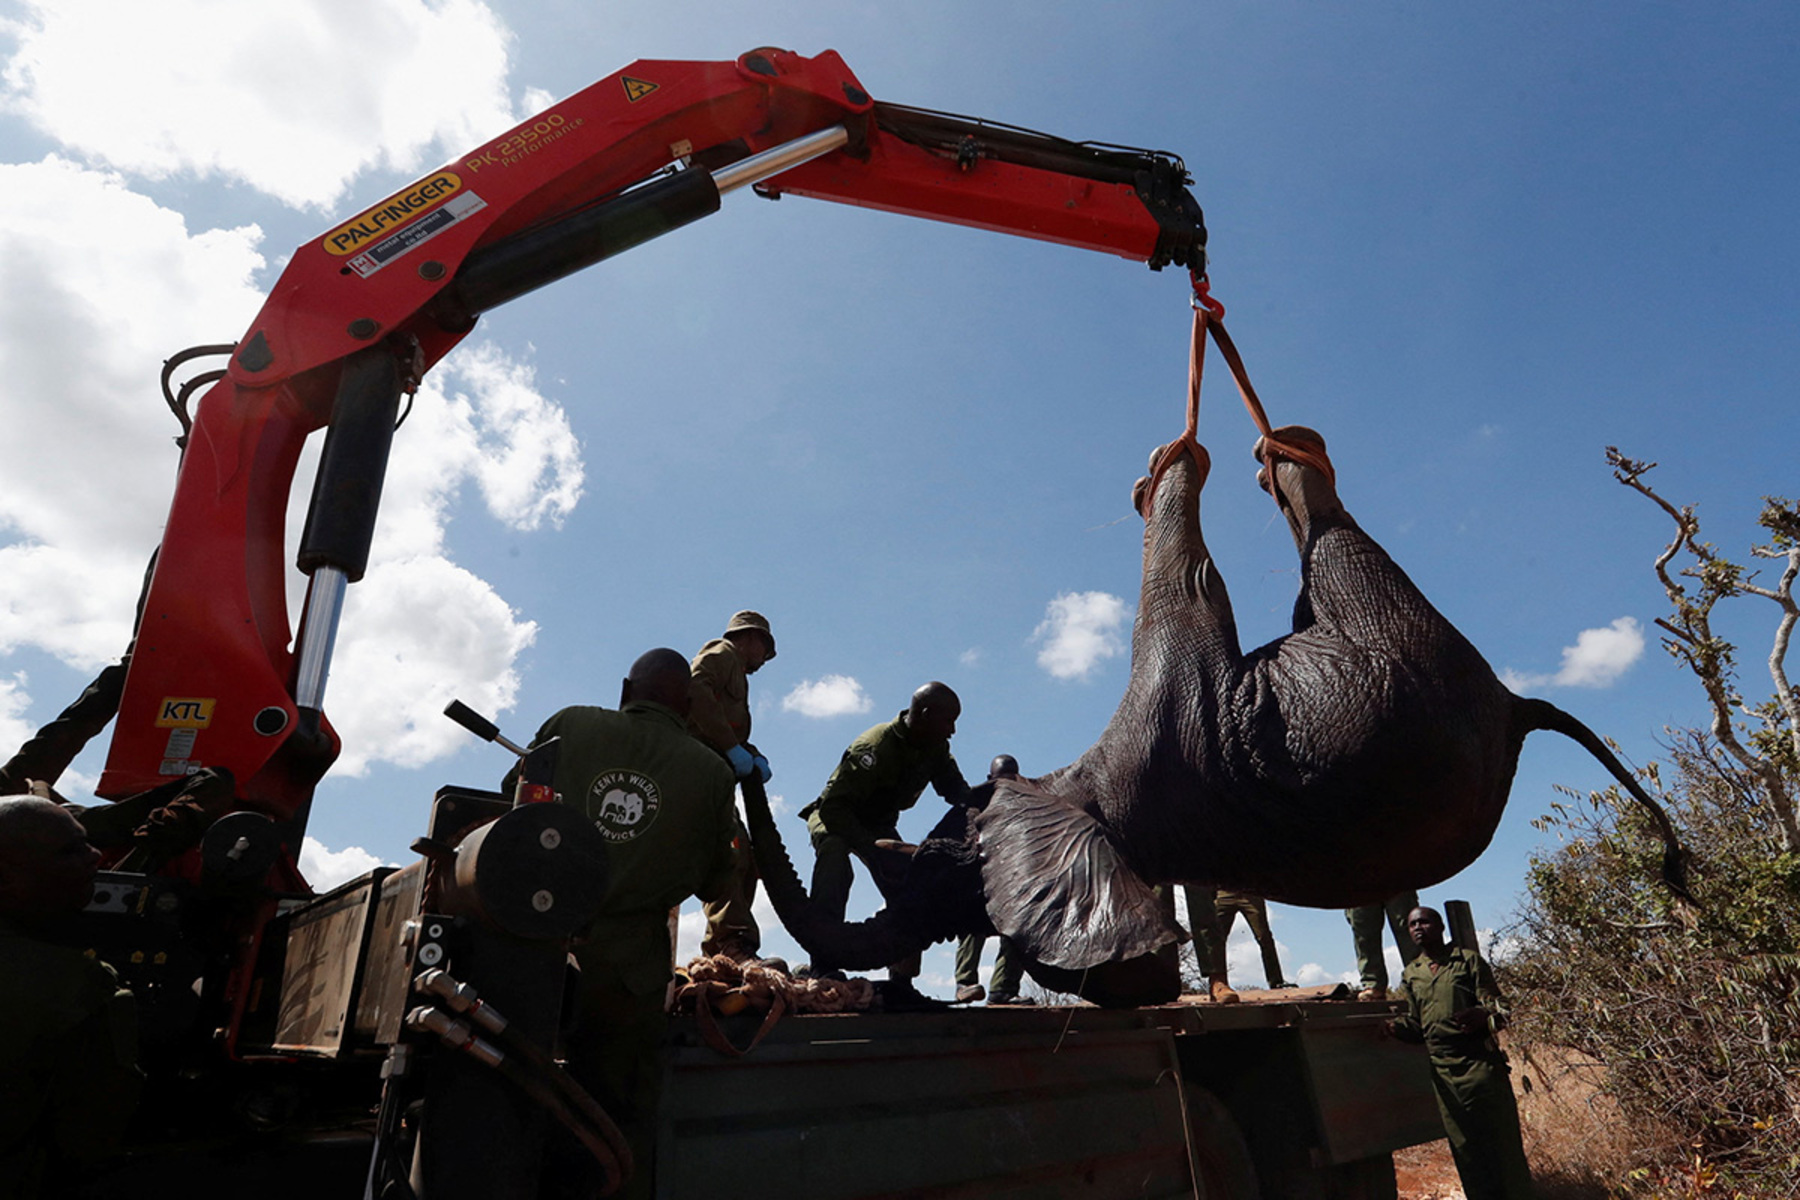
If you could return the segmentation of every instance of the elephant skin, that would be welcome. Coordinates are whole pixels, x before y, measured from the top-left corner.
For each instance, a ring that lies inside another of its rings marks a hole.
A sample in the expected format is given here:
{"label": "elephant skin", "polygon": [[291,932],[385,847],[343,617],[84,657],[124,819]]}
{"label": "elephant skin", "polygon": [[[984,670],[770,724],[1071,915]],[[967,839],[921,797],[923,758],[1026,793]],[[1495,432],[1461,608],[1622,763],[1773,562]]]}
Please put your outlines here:
{"label": "elephant skin", "polygon": [[1273,489],[1299,549],[1302,582],[1291,633],[1246,653],[1240,649],[1228,593],[1204,542],[1198,507],[1210,460],[1196,442],[1151,456],[1160,474],[1139,481],[1133,497],[1145,519],[1142,581],[1127,691],[1101,738],[1072,765],[1035,780],[1005,780],[976,790],[976,805],[950,815],[918,849],[883,910],[867,922],[834,924],[817,920],[768,820],[750,814],[753,843],[773,904],[801,945],[859,970],[883,966],[940,939],[968,932],[1006,934],[1029,959],[1028,970],[1048,986],[1114,1005],[1173,999],[1169,947],[1186,937],[1155,902],[1151,884],[1196,881],[1302,906],[1347,908],[1438,883],[1475,861],[1497,829],[1526,734],[1548,728],[1578,740],[1656,817],[1669,848],[1664,871],[1679,892],[1680,852],[1667,819],[1594,733],[1552,704],[1516,696],[1343,507],[1315,432],[1298,426],[1278,430],[1258,484]]}

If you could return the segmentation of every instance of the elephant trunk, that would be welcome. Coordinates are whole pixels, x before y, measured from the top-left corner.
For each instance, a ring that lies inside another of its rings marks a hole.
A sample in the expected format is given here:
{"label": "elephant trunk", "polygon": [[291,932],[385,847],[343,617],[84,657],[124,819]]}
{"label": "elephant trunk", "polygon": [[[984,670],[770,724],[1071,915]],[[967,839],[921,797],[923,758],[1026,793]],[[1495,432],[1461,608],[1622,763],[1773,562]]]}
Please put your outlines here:
{"label": "elephant trunk", "polygon": [[762,782],[753,775],[741,783],[753,853],[764,888],[784,927],[813,957],[815,962],[852,970],[882,969],[928,947],[930,938],[907,928],[890,908],[884,908],[865,921],[849,922],[821,911],[808,894],[781,841]]}

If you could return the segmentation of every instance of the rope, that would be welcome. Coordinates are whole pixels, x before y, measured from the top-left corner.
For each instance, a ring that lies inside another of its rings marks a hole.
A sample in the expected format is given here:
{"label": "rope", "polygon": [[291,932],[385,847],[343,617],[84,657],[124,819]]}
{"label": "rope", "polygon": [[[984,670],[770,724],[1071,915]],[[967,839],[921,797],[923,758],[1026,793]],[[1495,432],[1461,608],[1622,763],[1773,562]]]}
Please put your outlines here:
{"label": "rope", "polygon": [[1224,327],[1225,306],[1211,294],[1209,282],[1196,271],[1192,272],[1194,320],[1191,337],[1186,422],[1183,434],[1163,449],[1151,471],[1149,486],[1143,494],[1139,512],[1147,517],[1160,477],[1185,453],[1193,457],[1203,482],[1210,469],[1210,457],[1196,438],[1206,342],[1209,333],[1227,364],[1247,411],[1262,437],[1263,456],[1271,491],[1279,506],[1280,498],[1274,487],[1276,459],[1283,458],[1316,468],[1335,484],[1335,471],[1322,449],[1315,450],[1277,439],[1262,404],[1249,380],[1242,358]]}

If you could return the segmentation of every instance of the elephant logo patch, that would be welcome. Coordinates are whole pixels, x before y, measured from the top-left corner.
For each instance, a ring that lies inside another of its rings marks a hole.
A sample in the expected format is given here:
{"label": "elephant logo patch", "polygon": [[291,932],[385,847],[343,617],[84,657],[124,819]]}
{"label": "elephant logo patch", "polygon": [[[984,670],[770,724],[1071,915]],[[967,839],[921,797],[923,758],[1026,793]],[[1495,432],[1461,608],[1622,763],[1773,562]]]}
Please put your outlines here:
{"label": "elephant logo patch", "polygon": [[660,791],[654,780],[638,772],[622,770],[604,772],[595,778],[588,792],[588,807],[598,831],[610,844],[628,842],[646,831],[653,822],[660,807]]}

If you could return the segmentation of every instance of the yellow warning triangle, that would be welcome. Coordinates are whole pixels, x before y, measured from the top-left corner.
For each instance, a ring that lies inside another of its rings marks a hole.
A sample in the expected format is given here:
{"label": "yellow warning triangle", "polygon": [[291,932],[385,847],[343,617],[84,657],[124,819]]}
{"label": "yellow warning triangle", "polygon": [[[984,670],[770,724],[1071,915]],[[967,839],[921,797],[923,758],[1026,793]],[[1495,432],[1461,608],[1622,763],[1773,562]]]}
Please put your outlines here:
{"label": "yellow warning triangle", "polygon": [[635,103],[658,89],[659,84],[626,76],[622,76],[622,81],[628,102]]}

